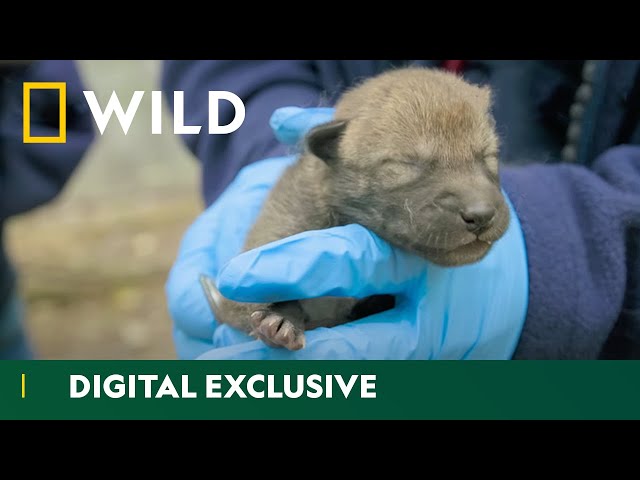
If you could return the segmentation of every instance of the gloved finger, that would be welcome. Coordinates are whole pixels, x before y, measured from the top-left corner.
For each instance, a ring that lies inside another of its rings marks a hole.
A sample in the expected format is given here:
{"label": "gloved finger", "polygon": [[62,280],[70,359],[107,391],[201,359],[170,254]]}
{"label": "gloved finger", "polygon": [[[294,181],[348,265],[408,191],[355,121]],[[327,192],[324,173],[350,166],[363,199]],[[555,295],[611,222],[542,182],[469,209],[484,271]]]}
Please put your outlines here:
{"label": "gloved finger", "polygon": [[328,122],[332,120],[335,112],[335,108],[312,108],[284,107],[275,110],[270,119],[270,125],[277,139],[282,143],[288,145],[292,145],[297,144],[310,129],[320,124]]}
{"label": "gloved finger", "polygon": [[215,326],[215,321],[206,298],[198,281],[201,271],[215,273],[220,265],[216,257],[216,252],[212,247],[218,234],[217,222],[218,214],[213,208],[206,211],[189,227],[182,240],[177,258],[171,269],[165,286],[168,308],[175,325],[183,334],[203,340],[208,340],[212,338]]}
{"label": "gloved finger", "polygon": [[412,316],[408,309],[396,308],[392,310],[350,323],[331,328],[320,328],[306,332],[306,344],[303,349],[295,351],[279,348],[273,348],[257,340],[227,346],[210,350],[199,357],[198,360],[396,360],[411,359],[416,357],[418,338],[414,311]]}
{"label": "gloved finger", "polygon": [[220,266],[241,251],[246,234],[258,215],[265,198],[268,194],[270,185],[277,180],[276,174],[286,166],[286,162],[269,162],[269,165],[259,165],[269,175],[264,175],[254,170],[256,181],[252,184],[247,183],[246,179],[251,177],[248,171],[244,171],[245,180],[238,178],[215,203],[202,213],[187,230],[181,242],[176,260],[171,269],[165,287],[169,311],[176,325],[187,334],[204,339],[211,339],[216,325],[215,319],[199,282],[200,276],[204,274],[214,278]]}
{"label": "gloved finger", "polygon": [[246,342],[242,342],[238,344],[233,344],[223,347],[214,348],[201,354],[196,360],[265,360],[268,354],[267,351],[270,347],[266,346],[263,342],[256,340]]}
{"label": "gloved finger", "polygon": [[419,279],[426,271],[426,261],[416,256],[394,247],[364,227],[355,224],[346,226],[300,233],[246,252],[231,259],[220,271],[217,278],[217,286],[221,294],[235,301],[258,302],[274,302],[324,296],[352,296],[360,298],[375,294],[392,294],[405,291],[408,284]]}
{"label": "gloved finger", "polygon": [[181,330],[175,327],[172,334],[173,338],[173,342],[175,346],[178,359],[185,360],[190,360],[194,359],[213,348],[214,346],[211,340],[207,340],[191,336],[186,334]]}

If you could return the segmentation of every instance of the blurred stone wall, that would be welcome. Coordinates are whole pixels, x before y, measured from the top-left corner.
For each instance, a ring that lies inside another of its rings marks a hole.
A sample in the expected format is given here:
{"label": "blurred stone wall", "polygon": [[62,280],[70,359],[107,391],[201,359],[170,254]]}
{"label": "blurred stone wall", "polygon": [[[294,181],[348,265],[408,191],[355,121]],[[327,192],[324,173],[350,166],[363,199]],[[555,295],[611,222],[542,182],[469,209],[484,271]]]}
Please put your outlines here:
{"label": "blurred stone wall", "polygon": [[125,137],[114,114],[103,136],[96,130],[97,140],[61,195],[48,205],[10,220],[7,226],[7,248],[20,273],[21,291],[27,303],[27,325],[40,357],[54,359],[175,359],[164,292],[164,283],[184,231],[202,207],[199,189],[199,165],[172,132],[172,120],[165,108],[162,135],[151,135],[151,90],[159,88],[159,61],[84,61],[76,62],[88,89],[94,90],[102,108],[115,89],[124,107],[137,89],[146,92],[129,132]]}

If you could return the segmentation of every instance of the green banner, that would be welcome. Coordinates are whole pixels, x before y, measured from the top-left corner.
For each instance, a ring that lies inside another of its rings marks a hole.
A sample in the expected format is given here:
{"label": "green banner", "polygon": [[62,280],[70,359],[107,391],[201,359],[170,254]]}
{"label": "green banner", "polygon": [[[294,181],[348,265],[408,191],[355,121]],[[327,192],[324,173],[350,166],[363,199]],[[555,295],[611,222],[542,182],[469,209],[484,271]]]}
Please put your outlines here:
{"label": "green banner", "polygon": [[43,361],[0,361],[0,419],[640,419],[640,361],[285,361]]}

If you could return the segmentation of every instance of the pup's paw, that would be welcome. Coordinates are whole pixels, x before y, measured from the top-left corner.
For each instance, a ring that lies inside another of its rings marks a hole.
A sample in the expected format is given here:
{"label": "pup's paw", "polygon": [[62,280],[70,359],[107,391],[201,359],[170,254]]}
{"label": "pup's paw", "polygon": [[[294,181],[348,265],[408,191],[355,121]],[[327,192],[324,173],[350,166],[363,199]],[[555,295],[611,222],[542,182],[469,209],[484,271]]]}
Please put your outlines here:
{"label": "pup's paw", "polygon": [[253,329],[252,335],[261,340],[266,344],[272,347],[279,347],[286,348],[290,350],[297,350],[301,349],[305,346],[304,321],[301,312],[291,311],[293,309],[279,309],[276,307],[262,310],[258,310],[252,313],[250,318]]}

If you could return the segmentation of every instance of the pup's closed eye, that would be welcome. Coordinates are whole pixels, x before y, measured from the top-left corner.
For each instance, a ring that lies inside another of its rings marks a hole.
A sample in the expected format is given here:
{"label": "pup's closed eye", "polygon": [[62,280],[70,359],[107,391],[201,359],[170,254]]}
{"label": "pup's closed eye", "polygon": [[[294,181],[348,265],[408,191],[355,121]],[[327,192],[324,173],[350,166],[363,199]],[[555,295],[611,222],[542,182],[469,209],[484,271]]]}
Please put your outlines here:
{"label": "pup's closed eye", "polygon": [[424,172],[424,166],[415,161],[403,159],[385,159],[380,164],[378,170],[378,174],[385,179],[385,182],[388,182],[394,186],[402,185],[412,182]]}

